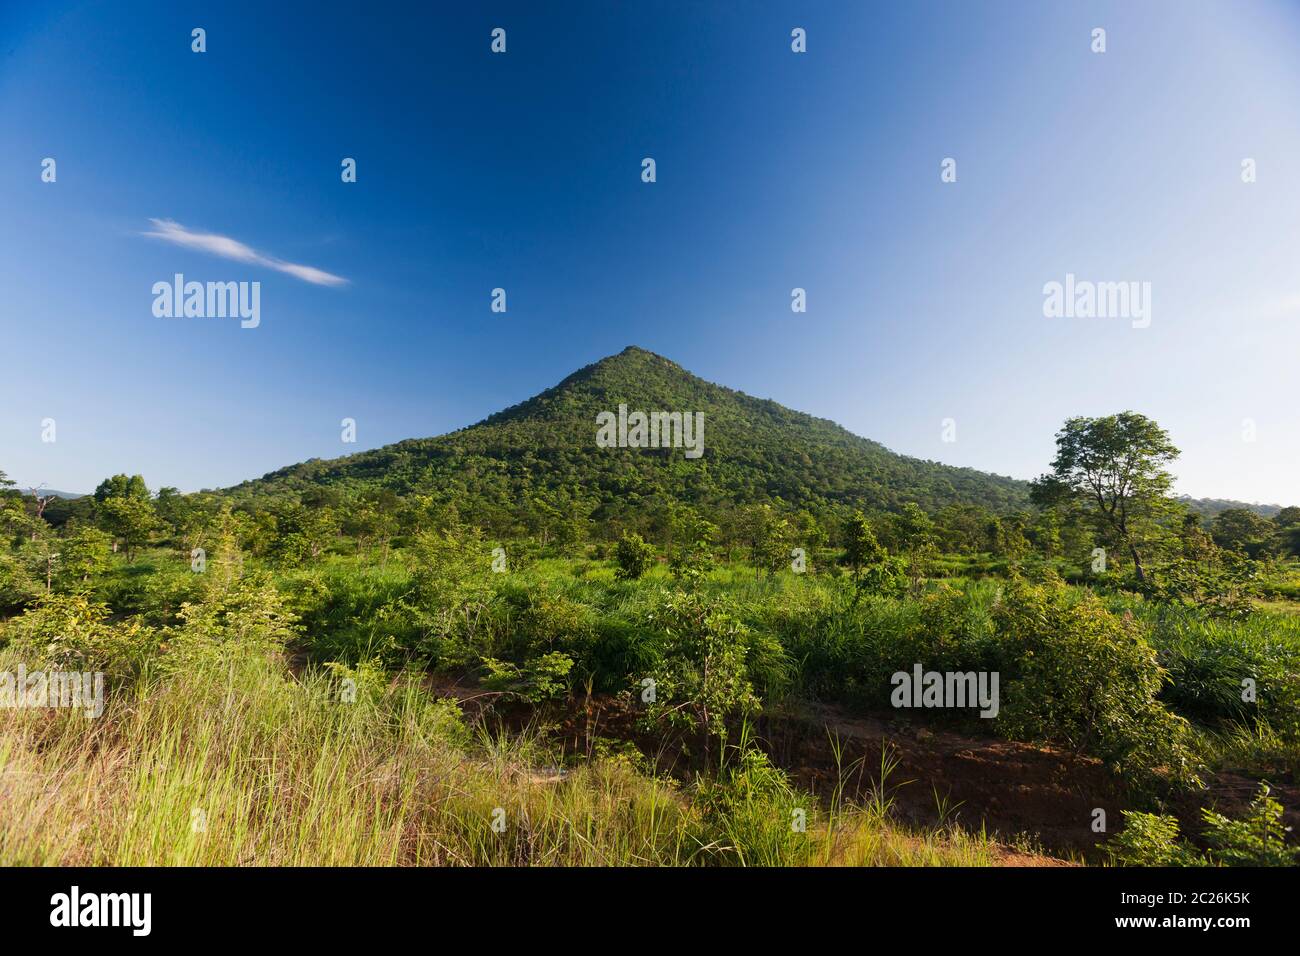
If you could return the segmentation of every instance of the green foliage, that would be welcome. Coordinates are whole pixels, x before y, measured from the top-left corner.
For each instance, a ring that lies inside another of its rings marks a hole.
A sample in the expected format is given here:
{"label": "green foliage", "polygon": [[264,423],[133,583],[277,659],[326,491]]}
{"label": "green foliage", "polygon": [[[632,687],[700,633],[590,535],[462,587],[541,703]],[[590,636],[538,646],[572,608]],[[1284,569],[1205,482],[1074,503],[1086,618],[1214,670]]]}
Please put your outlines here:
{"label": "green foliage", "polygon": [[616,577],[620,580],[634,580],[640,577],[655,564],[655,553],[653,547],[644,541],[638,533],[625,533],[619,540],[615,553],[615,559],[617,564]]}
{"label": "green foliage", "polygon": [[755,712],[760,704],[750,676],[750,651],[771,653],[774,649],[753,644],[751,632],[724,607],[696,593],[663,592],[659,606],[650,613],[648,622],[658,635],[658,659],[649,676],[655,681],[655,700],[648,709],[651,719],[682,723],[708,735],[726,737],[728,717]]}
{"label": "green foliage", "polygon": [[1250,807],[1248,815],[1240,820],[1234,820],[1207,808],[1203,813],[1207,828],[1206,839],[1211,848],[1209,855],[1213,861],[1230,866],[1292,866],[1300,862],[1300,848],[1286,846],[1286,835],[1289,830],[1283,823],[1283,807],[1271,794],[1270,786],[1262,784]]}
{"label": "green foliage", "polygon": [[789,565],[791,547],[793,540],[789,520],[780,517],[770,504],[758,504],[742,509],[738,523],[740,536],[747,548],[750,563],[762,573],[771,576]]}
{"label": "green foliage", "polygon": [[868,520],[860,511],[846,521],[843,532],[845,550],[840,560],[849,570],[849,574],[855,590],[854,597],[855,604],[861,595],[899,595],[905,589],[908,581],[906,561],[890,556],[887,550],[878,543]]}
{"label": "green foliage", "polygon": [[1035,503],[1045,507],[1071,506],[1079,509],[1092,520],[1101,540],[1130,555],[1138,581],[1144,580],[1143,556],[1162,535],[1161,520],[1173,510],[1168,497],[1173,480],[1166,466],[1180,454],[1165,431],[1153,421],[1137,413],[1129,411],[1099,418],[1074,418],[1067,421],[1057,436],[1057,452],[1050,472],[1034,483],[1031,495]]}
{"label": "green foliage", "polygon": [[147,502],[150,498],[150,493],[141,474],[128,477],[124,474],[117,474],[101,482],[93,494],[94,500],[101,504],[112,499],[131,499]]}
{"label": "green foliage", "polygon": [[1140,590],[1151,599],[1165,603],[1191,606],[1201,609],[1210,619],[1243,620],[1254,612],[1253,596],[1257,593],[1256,580],[1259,572],[1254,563],[1233,552],[1220,552],[1197,562],[1180,557],[1159,566]]}
{"label": "green foliage", "polygon": [[1194,848],[1179,840],[1179,826],[1177,818],[1169,815],[1123,810],[1124,828],[1104,844],[1107,854],[1114,865],[1128,867],[1198,866],[1204,862]]}
{"label": "green foliage", "polygon": [[66,595],[51,594],[40,597],[35,606],[5,623],[0,630],[0,644],[16,651],[32,666],[38,663],[51,670],[104,672],[111,680],[128,679],[137,675],[159,647],[158,633],[136,621],[114,622],[108,607],[81,594]]}
{"label": "green foliage", "polygon": [[183,604],[179,615],[181,623],[165,631],[167,653],[161,662],[165,671],[174,672],[215,662],[224,662],[251,654],[272,655],[282,652],[288,643],[297,636],[296,617],[267,574],[259,573],[233,580],[228,586],[210,588],[199,602]]}
{"label": "green foliage", "polygon": [[713,545],[718,533],[718,527],[698,514],[694,509],[685,508],[674,517],[674,546],[669,561],[670,569],[675,578],[683,582],[699,581],[714,565]]}
{"label": "green foliage", "polygon": [[91,579],[105,572],[110,566],[112,540],[110,535],[96,527],[82,526],[71,530],[61,543],[59,570],[60,585],[68,589],[87,584]]}
{"label": "green foliage", "polygon": [[96,510],[97,521],[106,531],[123,544],[129,561],[142,546],[148,544],[153,534],[159,530],[159,522],[149,498],[129,495],[111,495],[102,500]]}
{"label": "green foliage", "polygon": [[1280,867],[1293,866],[1300,862],[1300,848],[1287,845],[1286,836],[1290,829],[1283,825],[1283,807],[1271,794],[1269,786],[1263,782],[1244,817],[1236,820],[1208,808],[1203,809],[1202,814],[1206,826],[1204,837],[1209,849],[1202,851],[1179,837],[1178,821],[1174,816],[1124,811],[1125,828],[1106,843],[1107,854],[1117,866],[1223,866]]}
{"label": "green foliage", "polygon": [[319,559],[338,534],[338,515],[329,506],[310,508],[299,504],[287,509],[278,519],[278,536],[275,547],[278,558],[282,564],[291,567],[301,567]]}
{"label": "green foliage", "polygon": [[475,666],[481,656],[479,641],[485,612],[494,596],[492,556],[479,530],[454,526],[441,531],[427,531],[418,535],[411,549],[411,590],[406,604],[423,635],[419,650],[441,667]]}
{"label": "green foliage", "polygon": [[1241,508],[1228,508],[1216,515],[1211,524],[1211,534],[1215,543],[1220,547],[1252,556],[1258,555],[1276,532],[1277,527],[1274,523],[1251,511]]}
{"label": "green foliage", "polygon": [[513,695],[535,704],[561,697],[568,691],[567,676],[573,667],[573,661],[568,655],[558,652],[551,652],[518,665],[484,656],[481,662],[487,672],[482,684],[488,689]]}
{"label": "green foliage", "polygon": [[1012,680],[1004,674],[1002,711],[998,719],[999,730],[1014,739],[1043,740],[1100,756],[1123,774],[1140,781],[1160,772],[1176,783],[1197,783],[1188,722],[1169,711],[1159,699],[1166,675],[1135,619],[1110,614],[1099,599],[1087,592],[1075,599],[1060,582],[1037,586],[1013,582],[993,614],[1005,667]]}

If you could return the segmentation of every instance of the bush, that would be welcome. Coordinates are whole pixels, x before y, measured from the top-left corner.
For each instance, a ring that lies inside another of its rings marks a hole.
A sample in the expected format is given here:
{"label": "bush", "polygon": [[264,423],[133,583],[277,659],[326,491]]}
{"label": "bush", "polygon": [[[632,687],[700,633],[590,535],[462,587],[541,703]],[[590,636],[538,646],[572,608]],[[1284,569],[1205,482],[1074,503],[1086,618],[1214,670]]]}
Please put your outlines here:
{"label": "bush", "polygon": [[1166,677],[1153,648],[1143,639],[1139,625],[1130,617],[1111,614],[1090,591],[1074,602],[1061,582],[1037,586],[1014,582],[994,611],[1005,671],[1013,678],[1003,682],[1005,698],[998,721],[999,729],[1011,738],[1057,743],[1101,758],[1126,777],[1145,783],[1162,770],[1172,782],[1188,786],[1198,782],[1189,745],[1190,728],[1186,720],[1168,711],[1158,698]]}
{"label": "bush", "polygon": [[16,651],[30,664],[38,663],[50,669],[103,672],[112,680],[136,677],[159,647],[157,633],[135,621],[111,622],[109,606],[89,600],[88,596],[51,594],[40,598],[38,604],[5,624],[0,631],[0,644]]}
{"label": "bush", "polygon": [[575,662],[564,653],[551,652],[518,665],[486,657],[481,660],[488,673],[482,684],[488,689],[508,693],[535,704],[561,697],[567,690],[567,677]]}
{"label": "bush", "polygon": [[453,527],[441,532],[424,532],[414,542],[411,601],[408,608],[423,634],[419,648],[441,667],[461,667],[477,664],[481,653],[480,622],[494,596],[494,578],[491,553],[478,530]]}
{"label": "bush", "polygon": [[1129,811],[1123,811],[1125,827],[1103,847],[1114,865],[1136,867],[1193,866],[1203,862],[1193,849],[1179,841],[1179,826],[1176,818],[1168,815]]}
{"label": "bush", "polygon": [[1300,855],[1300,850],[1285,846],[1285,839],[1288,828],[1283,825],[1283,806],[1270,796],[1270,789],[1266,783],[1261,785],[1246,817],[1235,821],[1219,813],[1206,809],[1203,814],[1207,827],[1206,838],[1211,847],[1210,856],[1212,860],[1230,866],[1295,866]]}
{"label": "bush", "polygon": [[621,538],[616,548],[615,557],[618,566],[615,573],[616,578],[620,580],[633,580],[641,577],[655,563],[655,553],[652,547],[642,539],[640,535],[635,533],[625,533]]}
{"label": "bush", "polygon": [[184,604],[180,612],[181,626],[167,630],[167,652],[162,660],[163,670],[170,672],[193,668],[205,663],[225,662],[246,656],[270,656],[283,651],[290,640],[298,634],[295,615],[267,575],[259,574],[235,580],[227,586],[213,586],[200,602]]}
{"label": "bush", "polygon": [[651,613],[649,622],[658,635],[658,661],[651,675],[655,683],[655,699],[650,709],[650,719],[663,719],[695,728],[707,735],[726,736],[726,718],[755,711],[761,705],[750,678],[749,656],[752,633],[725,608],[713,603],[696,593],[664,592],[662,605]]}
{"label": "bush", "polygon": [[1208,864],[1230,866],[1294,866],[1300,856],[1300,849],[1286,846],[1285,839],[1288,828],[1283,825],[1283,809],[1280,803],[1272,798],[1267,784],[1262,784],[1245,817],[1235,820],[1209,809],[1202,810],[1206,826],[1205,838],[1210,847],[1204,854],[1189,843],[1180,840],[1178,821],[1173,816],[1124,811],[1125,828],[1105,845],[1106,852],[1114,863],[1121,866],[1200,866]]}

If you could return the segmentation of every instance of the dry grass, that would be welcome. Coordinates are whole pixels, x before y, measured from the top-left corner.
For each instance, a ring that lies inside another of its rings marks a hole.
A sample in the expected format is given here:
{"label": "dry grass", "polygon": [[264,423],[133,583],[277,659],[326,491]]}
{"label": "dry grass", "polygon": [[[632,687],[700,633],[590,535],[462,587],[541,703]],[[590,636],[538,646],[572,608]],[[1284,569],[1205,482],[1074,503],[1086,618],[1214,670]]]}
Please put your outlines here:
{"label": "dry grass", "polygon": [[722,811],[704,808],[693,789],[645,776],[614,760],[579,766],[567,772],[538,772],[545,762],[530,737],[473,740],[453,706],[405,683],[363,682],[353,703],[340,702],[338,684],[322,673],[295,679],[278,658],[238,653],[176,674],[147,676],[112,695],[100,719],[66,711],[0,710],[0,865],[339,865],[691,865],[717,863],[796,865],[992,865],[999,857],[990,840],[951,829],[918,834],[895,827],[877,807],[851,807],[809,812],[807,833],[791,834],[789,788],[749,792]]}

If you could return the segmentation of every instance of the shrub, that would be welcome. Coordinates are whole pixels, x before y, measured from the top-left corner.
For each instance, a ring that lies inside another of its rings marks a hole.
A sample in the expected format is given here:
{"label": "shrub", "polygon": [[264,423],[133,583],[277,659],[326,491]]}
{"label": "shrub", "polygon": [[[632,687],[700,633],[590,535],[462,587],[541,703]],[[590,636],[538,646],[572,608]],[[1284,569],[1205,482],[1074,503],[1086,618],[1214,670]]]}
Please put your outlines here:
{"label": "shrub", "polygon": [[662,605],[651,612],[649,622],[659,637],[659,659],[651,676],[655,683],[655,700],[650,709],[650,718],[692,726],[707,735],[724,736],[728,716],[756,711],[760,702],[754,692],[747,662],[751,638],[749,630],[724,608],[695,593],[664,592]]}
{"label": "shrub", "polygon": [[1005,697],[998,720],[1000,731],[1013,738],[1057,743],[1100,757],[1126,777],[1147,783],[1161,769],[1178,784],[1198,783],[1189,746],[1190,728],[1184,719],[1173,714],[1157,699],[1166,677],[1153,649],[1143,638],[1139,626],[1130,616],[1114,616],[1089,592],[1072,602],[1064,585],[1056,582],[1039,586],[1013,582],[994,612],[1005,669],[1013,678],[1003,682]]}
{"label": "shrub", "polygon": [[236,580],[227,587],[212,587],[200,602],[183,604],[180,614],[181,626],[167,630],[167,652],[162,661],[164,671],[174,672],[212,662],[225,662],[246,656],[269,656],[279,653],[298,632],[295,615],[267,575],[259,574]]}
{"label": "shrub", "polygon": [[639,578],[654,564],[655,556],[653,548],[636,533],[625,533],[621,538],[616,548],[615,557],[617,564],[615,575],[618,580],[633,580]]}
{"label": "shrub", "polygon": [[424,532],[414,542],[411,602],[408,607],[422,632],[420,649],[439,665],[445,667],[469,666],[477,663],[480,656],[480,621],[494,596],[492,556],[478,530],[452,527],[440,532]]}
{"label": "shrub", "polygon": [[551,652],[518,665],[486,657],[481,660],[488,673],[482,683],[486,688],[511,694],[534,704],[560,697],[567,691],[567,676],[573,666],[573,660],[567,654]]}
{"label": "shrub", "polygon": [[0,646],[7,645],[32,663],[39,663],[51,669],[104,672],[111,680],[135,677],[159,648],[157,633],[135,621],[111,622],[109,606],[90,600],[87,596],[50,594],[40,598],[37,605],[5,624],[0,633]]}
{"label": "shrub", "polygon": [[1107,842],[1104,848],[1111,861],[1118,866],[1160,867],[1169,866],[1196,866],[1203,862],[1193,849],[1179,841],[1179,825],[1175,816],[1131,811],[1123,811],[1125,827]]}
{"label": "shrub", "polygon": [[1124,811],[1125,828],[1106,843],[1105,849],[1114,864],[1124,866],[1200,866],[1209,864],[1231,866],[1294,866],[1300,858],[1300,849],[1286,846],[1285,839],[1288,829],[1283,824],[1283,807],[1270,796],[1270,789],[1265,782],[1260,788],[1245,817],[1235,820],[1209,809],[1202,810],[1206,826],[1205,838],[1210,848],[1203,853],[1179,837],[1178,821],[1174,816]]}
{"label": "shrub", "polygon": [[1300,858],[1300,849],[1286,846],[1285,839],[1288,828],[1283,825],[1283,806],[1270,796],[1270,789],[1266,783],[1261,785],[1246,817],[1235,821],[1219,813],[1205,809],[1203,814],[1207,827],[1206,838],[1211,846],[1210,856],[1212,860],[1231,866],[1294,866]]}

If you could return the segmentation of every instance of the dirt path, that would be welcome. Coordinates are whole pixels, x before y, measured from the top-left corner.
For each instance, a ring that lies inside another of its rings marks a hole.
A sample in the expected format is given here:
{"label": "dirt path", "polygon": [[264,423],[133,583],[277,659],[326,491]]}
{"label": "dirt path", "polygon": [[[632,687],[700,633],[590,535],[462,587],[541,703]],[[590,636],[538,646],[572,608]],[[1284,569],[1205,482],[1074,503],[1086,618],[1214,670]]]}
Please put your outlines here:
{"label": "dirt path", "polygon": [[[969,734],[912,721],[894,712],[861,714],[837,706],[799,702],[760,716],[756,723],[758,742],[798,786],[828,802],[839,783],[846,798],[862,802],[881,789],[882,765],[887,767],[882,791],[899,820],[926,828],[953,821],[972,831],[983,829],[1001,844],[1002,866],[1070,866],[1069,861],[1101,859],[1097,847],[1123,826],[1122,810],[1134,807],[1131,799],[1101,761],[1052,748]],[[595,696],[570,700],[559,714],[555,733],[569,752],[587,752],[594,737],[633,741],[664,772],[685,772],[691,763],[679,746],[646,735],[638,725],[638,714],[625,699]],[[1199,833],[1201,808],[1210,805],[1235,818],[1244,814],[1257,789],[1256,780],[1226,772],[1208,776],[1206,790],[1179,798],[1169,810],[1179,816],[1184,834]],[[505,716],[512,708],[497,708],[498,697],[469,683],[438,677],[429,681],[432,692],[462,700],[468,717],[491,710]],[[1286,809],[1286,823],[1300,832],[1300,786],[1283,781],[1272,790]],[[1098,809],[1105,813],[1105,832],[1094,829]],[[514,715],[517,722],[528,722],[533,714],[525,709]]]}

